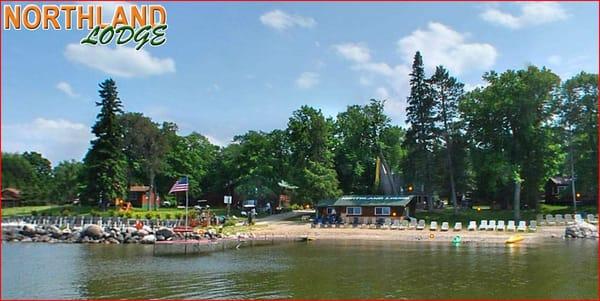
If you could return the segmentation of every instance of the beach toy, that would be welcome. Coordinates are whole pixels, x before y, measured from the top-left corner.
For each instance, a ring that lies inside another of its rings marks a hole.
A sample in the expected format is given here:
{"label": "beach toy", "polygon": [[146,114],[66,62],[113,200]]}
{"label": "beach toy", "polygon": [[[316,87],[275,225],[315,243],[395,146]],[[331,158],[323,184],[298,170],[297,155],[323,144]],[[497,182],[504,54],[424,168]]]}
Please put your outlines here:
{"label": "beach toy", "polygon": [[459,244],[461,241],[461,237],[458,235],[456,236],[452,239],[452,243],[455,244]]}
{"label": "beach toy", "polygon": [[525,239],[520,235],[512,235],[514,236],[510,236],[505,242],[506,244],[510,244],[519,242]]}

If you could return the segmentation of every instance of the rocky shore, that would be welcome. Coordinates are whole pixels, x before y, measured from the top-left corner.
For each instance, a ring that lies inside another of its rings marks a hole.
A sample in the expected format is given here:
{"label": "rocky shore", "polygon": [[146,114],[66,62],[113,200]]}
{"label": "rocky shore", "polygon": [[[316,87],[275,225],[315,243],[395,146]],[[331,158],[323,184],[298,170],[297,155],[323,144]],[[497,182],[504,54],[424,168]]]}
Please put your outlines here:
{"label": "rocky shore", "polygon": [[[78,228],[66,228],[62,229],[53,225],[34,225],[30,224],[16,225],[6,225],[2,224],[3,241],[16,242],[34,242],[57,243],[93,243],[116,244],[132,243],[153,244],[158,241],[168,241],[172,240],[183,239],[183,234],[173,231],[173,229],[166,227],[162,227],[155,229],[145,226],[140,229],[133,227],[124,227],[120,228],[108,227],[102,227],[95,224],[91,224]],[[200,234],[195,232],[187,238],[196,239],[216,239],[221,238],[221,235],[212,229]]]}
{"label": "rocky shore", "polygon": [[565,231],[565,237],[570,238],[593,238],[597,239],[599,237],[598,230],[598,226],[588,223],[582,221],[574,224],[566,226]]}

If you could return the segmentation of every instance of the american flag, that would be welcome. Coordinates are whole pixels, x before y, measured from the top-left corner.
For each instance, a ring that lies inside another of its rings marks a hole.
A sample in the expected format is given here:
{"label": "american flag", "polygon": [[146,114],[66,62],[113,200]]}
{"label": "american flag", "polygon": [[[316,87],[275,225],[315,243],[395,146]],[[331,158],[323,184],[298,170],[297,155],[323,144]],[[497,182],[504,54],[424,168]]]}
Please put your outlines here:
{"label": "american flag", "polygon": [[174,192],[188,191],[188,181],[187,177],[183,177],[174,183],[169,192],[169,194],[173,193]]}

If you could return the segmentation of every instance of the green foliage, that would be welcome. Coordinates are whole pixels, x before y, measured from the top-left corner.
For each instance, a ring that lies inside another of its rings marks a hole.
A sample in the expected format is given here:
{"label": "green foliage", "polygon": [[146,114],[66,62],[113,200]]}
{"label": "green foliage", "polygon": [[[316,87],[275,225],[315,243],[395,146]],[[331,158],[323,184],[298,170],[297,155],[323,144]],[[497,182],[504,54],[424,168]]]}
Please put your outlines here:
{"label": "green foliage", "polygon": [[100,212],[94,209],[93,208],[90,212],[90,215],[94,217],[98,217],[102,214]]}
{"label": "green foliage", "polygon": [[31,210],[31,215],[34,216],[38,216],[38,211],[36,210]]}
{"label": "green foliage", "polygon": [[173,216],[169,213],[166,213],[165,215],[165,219],[170,220],[172,217]]}
{"label": "green foliage", "polygon": [[232,219],[228,219],[228,221],[227,219],[223,225],[223,227],[231,227],[236,225],[236,221]]}
{"label": "green foliage", "polygon": [[179,220],[183,217],[183,214],[178,212],[178,213],[175,214],[175,218]]}
{"label": "green foliage", "polygon": [[291,155],[290,161],[293,168],[292,173],[293,183],[298,186],[297,193],[298,196],[296,201],[315,203],[324,198],[331,198],[340,195],[339,182],[334,167],[333,154],[332,150],[333,142],[333,137],[332,133],[333,125],[333,121],[325,119],[321,111],[307,106],[302,106],[300,109],[294,112],[288,122],[287,136],[290,147]]}
{"label": "green foliage", "polygon": [[95,104],[101,107],[101,111],[97,116],[97,121],[92,128],[92,133],[96,136],[95,140],[91,141],[91,147],[84,159],[86,178],[86,185],[82,200],[92,205],[99,204],[104,208],[111,202],[124,196],[127,189],[126,170],[127,163],[125,155],[123,151],[123,130],[121,125],[118,121],[119,115],[123,113],[115,82],[111,79],[108,79],[99,85],[101,90],[99,92],[101,100]]}
{"label": "green foliage", "polygon": [[59,163],[53,170],[53,181],[52,193],[55,200],[60,204],[72,203],[78,196],[80,192],[85,186],[85,185],[82,181],[84,167],[83,163],[72,160],[70,161],[64,161]]}
{"label": "green foliage", "polygon": [[152,219],[153,215],[151,212],[148,212],[145,214],[145,218],[149,220]]}
{"label": "green foliage", "polygon": [[142,215],[140,214],[135,214],[135,218],[139,220],[140,218],[141,220]]}
{"label": "green foliage", "polygon": [[126,218],[131,219],[132,217],[132,213],[130,212],[126,212],[125,215]]}

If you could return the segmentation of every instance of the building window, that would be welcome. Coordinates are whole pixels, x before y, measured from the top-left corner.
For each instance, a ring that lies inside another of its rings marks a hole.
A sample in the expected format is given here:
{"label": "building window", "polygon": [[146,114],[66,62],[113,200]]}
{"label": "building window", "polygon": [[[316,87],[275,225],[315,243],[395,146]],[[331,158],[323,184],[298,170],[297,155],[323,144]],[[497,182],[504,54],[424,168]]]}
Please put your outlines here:
{"label": "building window", "polygon": [[390,214],[390,207],[375,207],[375,215],[384,215],[389,216]]}
{"label": "building window", "polygon": [[362,208],[360,207],[347,207],[346,210],[346,214],[349,215],[361,215],[362,213]]}
{"label": "building window", "polygon": [[329,215],[336,214],[336,211],[334,207],[327,207],[327,214]]}

